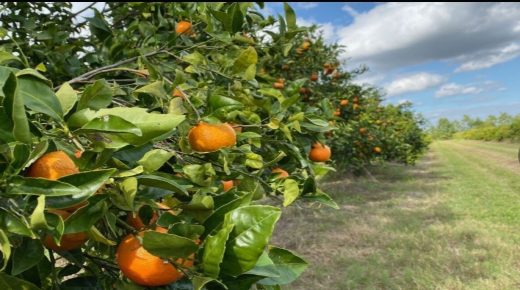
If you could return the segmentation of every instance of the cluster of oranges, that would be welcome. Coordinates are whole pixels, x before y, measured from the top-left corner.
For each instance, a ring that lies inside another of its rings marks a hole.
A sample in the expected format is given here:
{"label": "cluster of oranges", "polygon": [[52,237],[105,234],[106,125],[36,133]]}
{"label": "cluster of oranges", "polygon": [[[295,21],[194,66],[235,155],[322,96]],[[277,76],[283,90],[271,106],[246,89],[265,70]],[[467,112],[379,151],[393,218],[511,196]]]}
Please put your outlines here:
{"label": "cluster of oranges", "polygon": [[280,78],[278,79],[274,82],[273,87],[277,89],[284,89],[285,85],[285,79]]}
{"label": "cluster of oranges", "polygon": [[297,49],[296,47],[296,52],[297,54],[301,54],[309,50],[311,45],[311,42],[309,40],[305,40]]}

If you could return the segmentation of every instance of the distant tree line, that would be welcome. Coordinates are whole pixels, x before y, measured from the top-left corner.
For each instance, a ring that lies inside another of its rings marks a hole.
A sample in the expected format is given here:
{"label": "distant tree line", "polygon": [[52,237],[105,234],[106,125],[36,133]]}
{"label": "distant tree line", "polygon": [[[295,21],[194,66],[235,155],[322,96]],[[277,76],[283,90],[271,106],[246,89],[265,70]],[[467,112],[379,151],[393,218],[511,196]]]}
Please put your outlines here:
{"label": "distant tree line", "polygon": [[432,126],[429,131],[432,139],[465,139],[491,141],[520,141],[520,113],[514,116],[506,113],[502,113],[497,116],[491,115],[484,119],[471,117],[466,115],[460,120],[451,121],[446,118],[440,118],[435,126]]}

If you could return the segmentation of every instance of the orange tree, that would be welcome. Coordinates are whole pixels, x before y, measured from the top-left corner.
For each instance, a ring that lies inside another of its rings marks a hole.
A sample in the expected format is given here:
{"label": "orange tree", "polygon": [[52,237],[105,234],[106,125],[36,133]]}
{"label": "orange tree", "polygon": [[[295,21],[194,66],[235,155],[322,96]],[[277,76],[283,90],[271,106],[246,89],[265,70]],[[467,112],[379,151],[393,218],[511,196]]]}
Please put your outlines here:
{"label": "orange tree", "polygon": [[[84,22],[71,21],[77,16],[70,11],[70,3],[5,3],[1,3],[0,52],[0,250],[2,254],[0,279],[7,288],[40,289],[146,289],[251,289],[276,289],[295,280],[307,267],[306,262],[291,251],[270,245],[269,241],[281,213],[280,207],[302,200],[318,202],[333,207],[338,206],[316,186],[315,177],[331,168],[323,164],[311,161],[308,156],[317,133],[331,131],[329,124],[313,106],[299,106],[301,80],[286,78],[282,91],[273,87],[273,78],[261,72],[261,65],[291,49],[293,39],[306,31],[297,27],[293,10],[286,4],[285,18],[264,18],[252,3],[110,3]],[[259,32],[277,21],[281,31],[270,41],[258,38]],[[264,196],[275,200],[265,206]],[[317,159],[325,162],[328,152]]]}
{"label": "orange tree", "polygon": [[[317,34],[314,27],[292,39],[292,45],[280,44],[273,57],[265,59],[264,65],[266,72],[281,79],[297,80],[295,83],[303,100],[297,106],[302,110],[312,112],[314,116],[325,118],[333,128],[332,132],[326,128],[311,137],[316,141],[329,144],[332,149],[332,158],[336,164],[344,169],[358,171],[374,160],[388,160],[413,163],[426,147],[425,136],[422,129],[423,121],[421,117],[414,114],[406,104],[397,106],[383,104],[383,99],[379,91],[373,87],[356,85],[352,82],[352,78],[366,71],[363,67],[349,71],[343,71],[339,56],[342,48],[335,44],[326,44],[321,36]],[[271,32],[271,37],[276,40],[281,36]]]}

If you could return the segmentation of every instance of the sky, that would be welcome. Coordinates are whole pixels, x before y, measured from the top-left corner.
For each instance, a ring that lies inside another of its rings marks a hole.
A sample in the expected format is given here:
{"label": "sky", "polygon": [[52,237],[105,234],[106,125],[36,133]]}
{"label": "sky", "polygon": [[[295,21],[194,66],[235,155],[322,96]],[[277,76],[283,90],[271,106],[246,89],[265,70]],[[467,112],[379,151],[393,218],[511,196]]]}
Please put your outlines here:
{"label": "sky", "polygon": [[[514,114],[520,113],[520,3],[419,3],[293,2],[291,4],[296,13],[298,24],[304,26],[315,24],[319,25],[325,39],[330,43],[338,43],[345,46],[345,53],[340,57],[347,63],[344,69],[351,70],[361,65],[368,65],[369,71],[356,79],[356,83],[376,86],[382,90],[388,103],[412,102],[414,110],[424,115],[433,124],[440,118],[459,119],[465,114],[475,117],[482,117],[503,112]],[[283,2],[266,2],[263,14],[283,14]],[[77,11],[89,4],[76,2],[72,9]],[[81,15],[87,16],[92,13],[90,9]],[[100,9],[103,1],[95,5]]]}

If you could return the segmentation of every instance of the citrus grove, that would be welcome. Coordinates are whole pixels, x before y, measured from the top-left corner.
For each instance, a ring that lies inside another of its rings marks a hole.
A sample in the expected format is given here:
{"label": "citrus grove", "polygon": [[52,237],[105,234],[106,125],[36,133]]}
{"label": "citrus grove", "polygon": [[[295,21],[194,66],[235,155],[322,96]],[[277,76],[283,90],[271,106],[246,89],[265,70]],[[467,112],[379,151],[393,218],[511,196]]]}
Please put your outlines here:
{"label": "citrus grove", "polygon": [[9,289],[277,289],[297,279],[307,266],[305,260],[289,250],[270,245],[270,239],[283,208],[295,203],[312,202],[338,209],[334,201],[317,187],[317,180],[338,165],[345,169],[356,170],[375,160],[391,160],[412,163],[426,146],[418,118],[405,106],[383,105],[378,90],[351,84],[352,77],[363,71],[344,72],[339,62],[339,47],[325,44],[313,29],[297,27],[294,11],[285,3],[285,16],[265,17],[257,10],[263,3],[109,3],[84,21],[71,11],[71,3],[5,3],[0,3],[0,173],[0,251],[2,255],[0,281]]}

